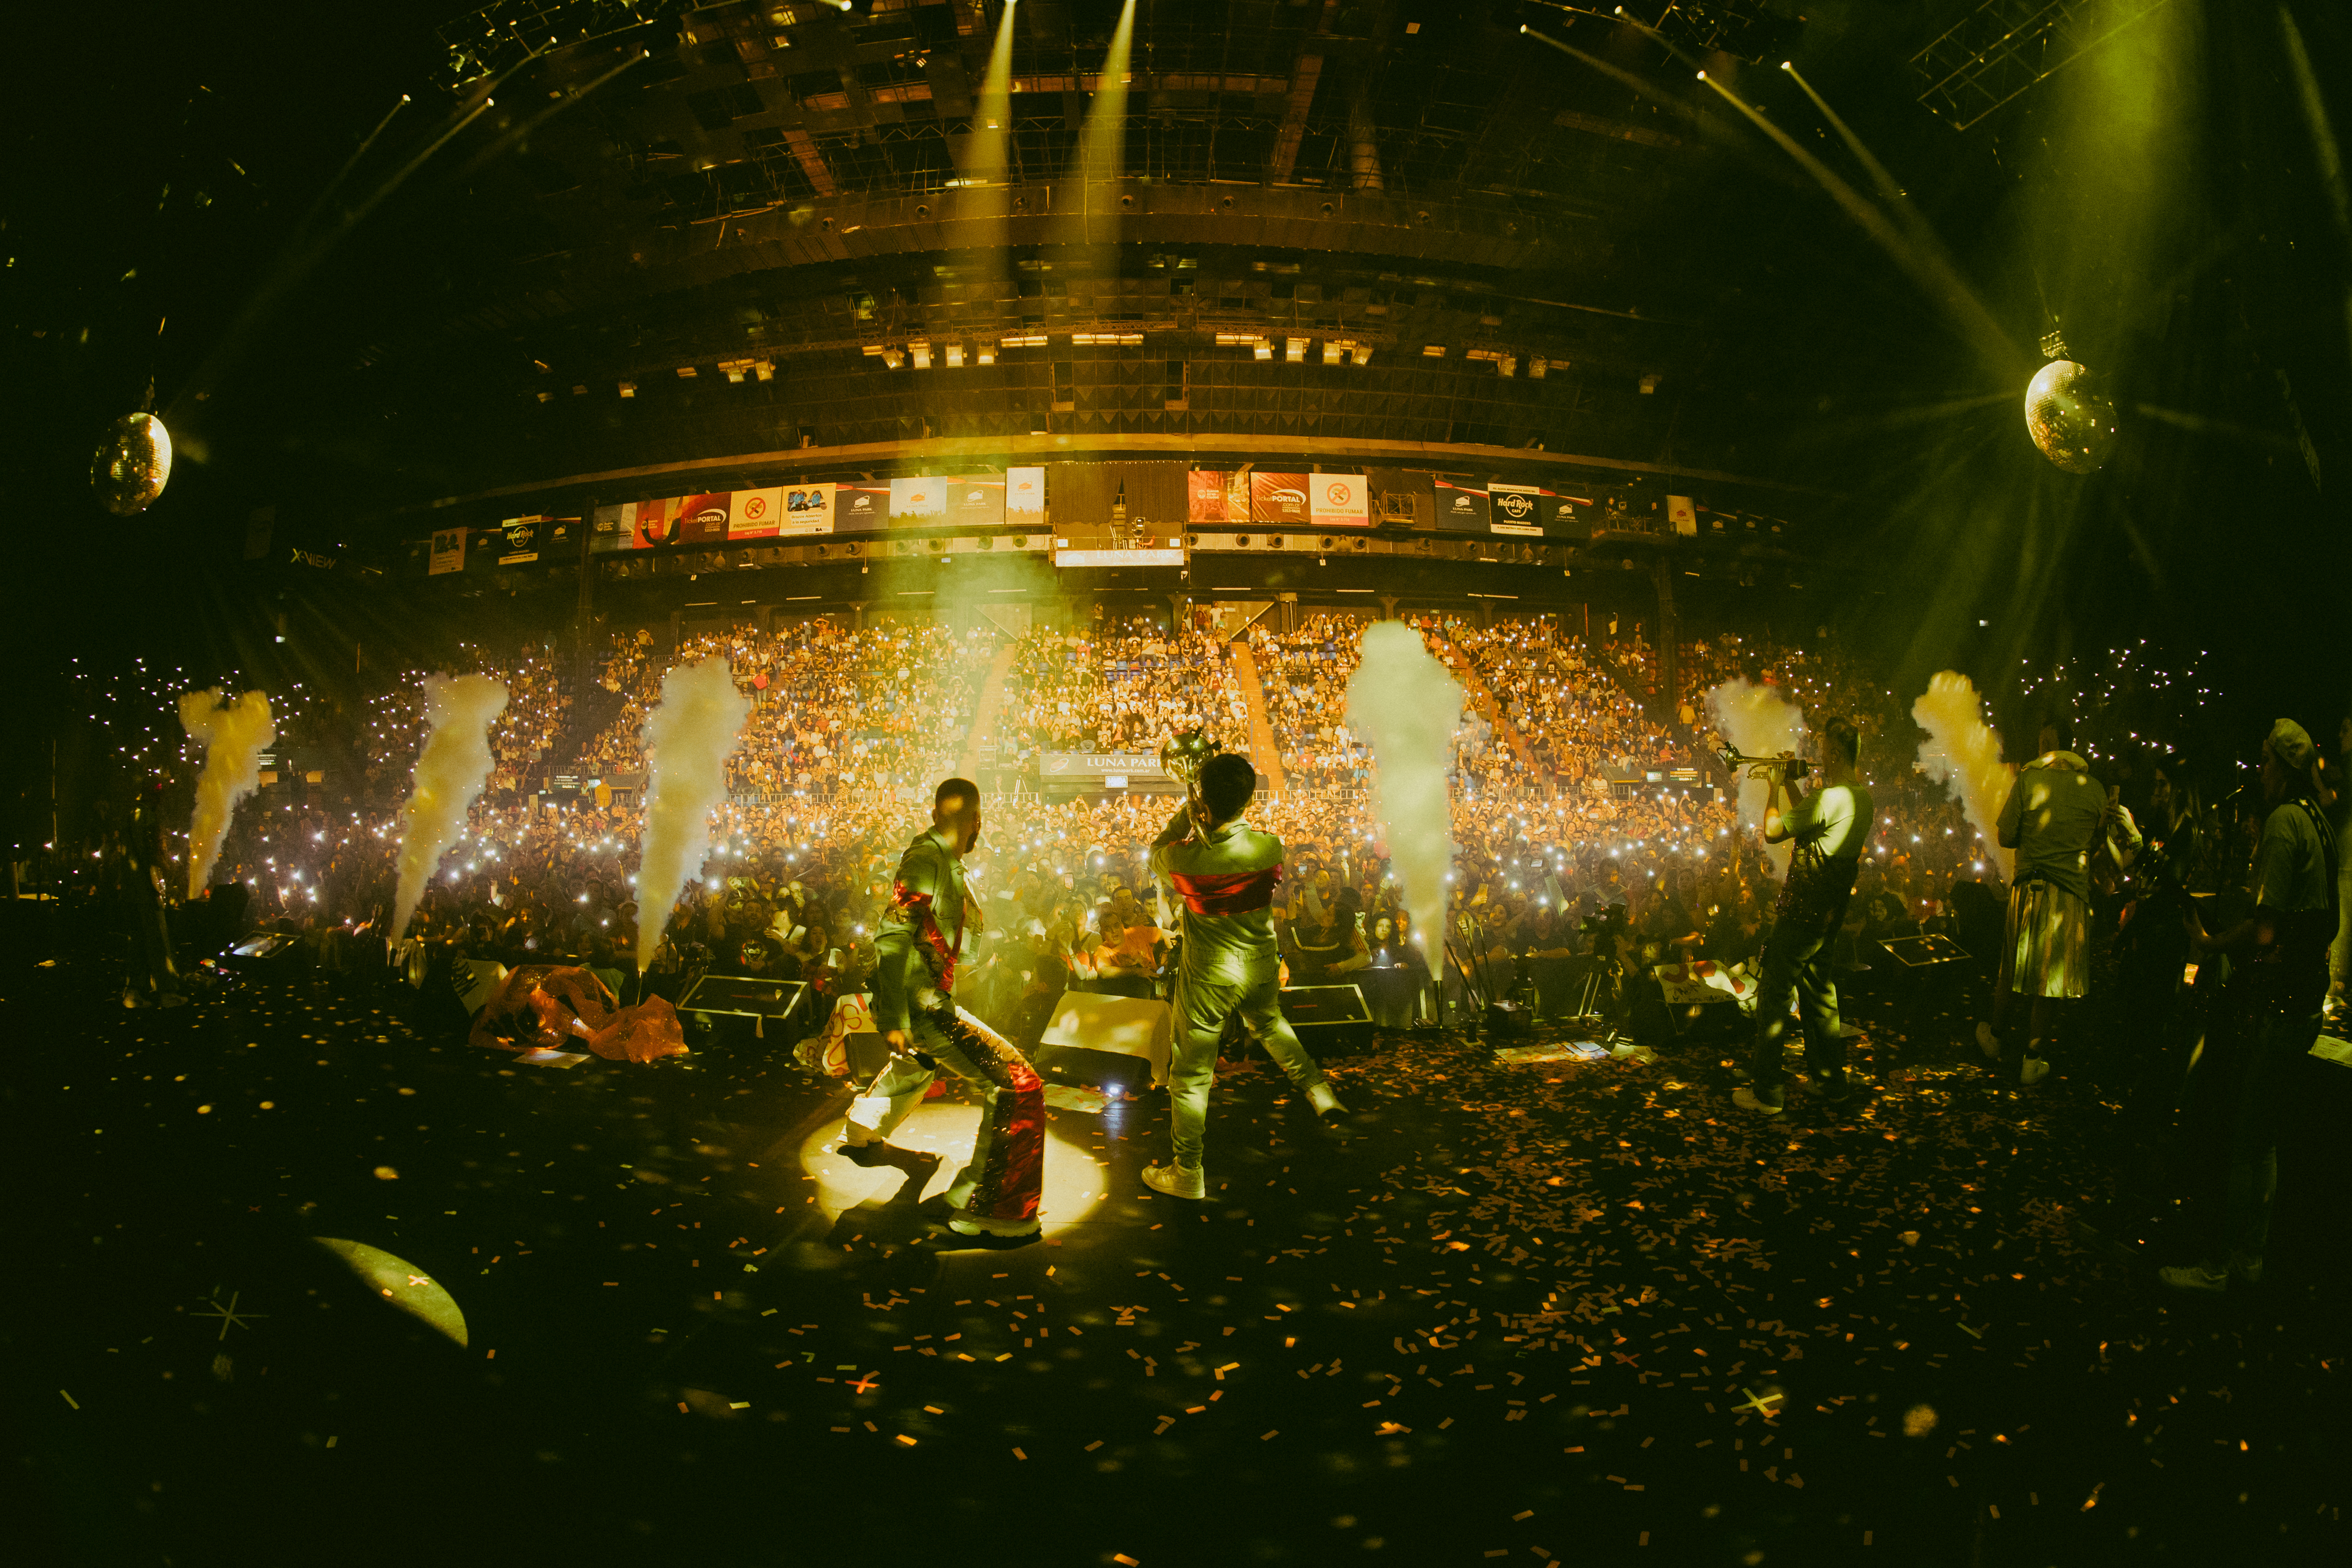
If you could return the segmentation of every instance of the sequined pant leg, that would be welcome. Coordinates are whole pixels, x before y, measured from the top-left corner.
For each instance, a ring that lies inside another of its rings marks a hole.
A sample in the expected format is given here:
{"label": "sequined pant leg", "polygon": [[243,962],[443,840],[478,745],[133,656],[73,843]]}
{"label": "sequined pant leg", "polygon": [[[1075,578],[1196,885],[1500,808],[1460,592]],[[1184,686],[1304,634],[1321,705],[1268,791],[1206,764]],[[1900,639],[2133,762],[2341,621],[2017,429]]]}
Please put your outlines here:
{"label": "sequined pant leg", "polygon": [[945,1194],[950,1206],[976,1219],[1016,1227],[1036,1223],[1041,1196],[1045,1136],[1043,1082],[1018,1050],[971,1014],[956,1008],[914,1013],[912,1031],[920,1050],[974,1088],[982,1105],[972,1157]]}

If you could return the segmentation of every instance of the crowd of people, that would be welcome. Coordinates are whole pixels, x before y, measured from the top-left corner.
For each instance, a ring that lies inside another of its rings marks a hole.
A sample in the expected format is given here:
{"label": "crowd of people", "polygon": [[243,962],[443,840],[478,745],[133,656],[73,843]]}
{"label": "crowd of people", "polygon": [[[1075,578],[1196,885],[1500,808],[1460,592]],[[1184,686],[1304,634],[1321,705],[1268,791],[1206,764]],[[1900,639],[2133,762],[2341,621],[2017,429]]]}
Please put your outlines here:
{"label": "crowd of people", "polygon": [[[1586,642],[1547,618],[1423,617],[1427,644],[1491,698],[1497,733],[1466,709],[1452,758],[1454,858],[1443,933],[1416,932],[1373,813],[1373,763],[1344,722],[1364,622],[1343,610],[1246,633],[1282,772],[1247,813],[1287,848],[1273,919],[1294,981],[1360,983],[1384,1024],[1466,1019],[1499,998],[1555,1018],[1643,994],[1623,981],[1654,967],[1701,959],[1769,977],[1788,884],[1705,750],[1706,692],[1734,677],[1782,689],[1816,728],[1838,713],[1855,720],[1860,760],[1841,775],[1868,803],[1843,846],[1853,880],[1803,958],[1817,982],[1869,964],[1882,940],[1941,932],[2006,964],[1980,1043],[2003,1071],[2030,1085],[2059,1061],[2062,1005],[2109,984],[2135,1030],[2181,1040],[2189,973],[2262,956],[2263,900],[2301,900],[2294,941],[2307,969],[2318,924],[2336,932],[2329,763],[2291,726],[2273,733],[2286,801],[2307,801],[2313,830],[2278,843],[2242,787],[2227,818],[2203,802],[2229,781],[2159,747],[2091,760],[2059,727],[2039,743],[2000,837],[2018,856],[2014,899],[1994,849],[1916,762],[1917,737],[1889,684],[1831,643],[1798,649],[1727,632],[1679,645],[1675,710],[1654,708],[1660,665],[1639,634]],[[583,768],[611,783],[645,771],[645,721],[680,662],[721,656],[751,705],[706,864],[656,937],[654,985],[675,990],[699,969],[795,977],[813,982],[809,1030],[870,982],[897,862],[938,779],[967,769],[984,737],[996,742],[982,842],[964,867],[980,919],[957,998],[1016,1040],[1032,1038],[1069,986],[1150,993],[1164,984],[1172,920],[1149,872],[1149,847],[1177,805],[1176,794],[1059,787],[1040,769],[1049,751],[1145,753],[1190,728],[1246,747],[1251,695],[1233,647],[1208,629],[1142,618],[1014,634],[990,625],[815,618],[693,636],[673,649],[635,630],[617,636],[597,668]],[[503,661],[469,647],[452,664],[499,674],[513,696],[492,733],[493,774],[408,934],[449,959],[579,963],[621,979],[639,947],[635,868],[644,804],[632,787],[549,794],[550,748],[581,712],[551,650],[529,648]],[[395,796],[423,739],[421,689],[413,673],[352,706],[297,691],[282,701],[276,782],[237,812],[212,880],[241,886],[251,915],[332,963],[381,961],[401,830]],[[2259,1270],[2260,1232],[2238,1217],[2239,1258],[2200,1265],[2189,1287],[2216,1290]],[[2163,681],[2097,694],[2119,714]],[[2316,972],[2341,984],[2347,947],[2339,935]],[[152,771],[164,755],[152,737],[121,749]],[[2282,1040],[2273,1008],[2241,1032]],[[2204,912],[2193,953],[2180,929],[2186,907]],[[979,699],[995,664],[1005,670],[992,713]]]}
{"label": "crowd of people", "polygon": [[[713,961],[777,972],[824,967],[832,990],[854,983],[887,891],[888,869],[931,782],[957,770],[985,733],[999,747],[986,838],[971,868],[994,921],[967,982],[1009,1008],[1048,976],[1090,983],[1149,975],[1168,925],[1142,865],[1174,796],[1055,789],[1037,770],[1047,751],[1146,752],[1193,727],[1245,747],[1248,706],[1231,648],[1209,632],[1144,618],[1012,636],[995,627],[811,620],[694,636],[665,653],[646,632],[616,635],[596,674],[614,716],[584,740],[580,771],[608,787],[559,799],[517,788],[514,769],[572,711],[545,651],[529,652],[505,670],[537,735],[500,721],[498,774],[428,896],[419,927],[489,956],[575,952],[619,966],[637,943],[634,873],[642,795],[610,784],[644,773],[644,726],[667,672],[685,661],[724,656],[751,705],[706,873],[672,919],[660,964],[670,972]],[[1697,731],[1657,726],[1581,645],[1547,619],[1424,619],[1432,649],[1467,662],[1538,765],[1467,712],[1457,747],[1451,924],[1468,970],[1439,955],[1440,1007],[1543,977],[1536,1005],[1555,1012],[1572,1000],[1559,960],[1591,952],[1585,923],[1622,904],[1626,959],[1753,959],[1769,926],[1774,878],[1726,791],[1689,778],[1647,780],[1641,772],[1698,761]],[[1423,962],[1371,810],[1371,761],[1344,725],[1363,621],[1336,611],[1247,633],[1285,779],[1253,804],[1251,821],[1284,838],[1291,861],[1276,913],[1305,973],[1361,956],[1377,967]],[[266,915],[315,929],[362,926],[388,905],[399,821],[384,793],[368,803],[312,788],[299,804],[269,796],[240,813],[217,875],[244,883]],[[1952,925],[1965,904],[1998,904],[1993,864],[1947,794],[1880,747],[1873,760],[1881,809],[1851,922],[1855,941]],[[1805,681],[1806,660],[1723,637],[1696,669]],[[371,747],[390,771],[420,742],[412,684],[373,715]],[[1007,674],[991,726],[973,729],[984,673],[1009,641]]]}
{"label": "crowd of people", "polygon": [[[970,746],[983,674],[1006,641],[1013,647],[993,727],[1002,764],[973,881],[1006,907],[990,939],[1007,945],[1006,973],[1093,975],[1100,950],[1147,956],[1165,922],[1141,864],[1172,796],[1052,789],[1034,770],[1047,750],[1146,751],[1192,727],[1243,746],[1248,708],[1231,648],[1207,632],[1146,618],[1024,635],[904,621],[857,627],[815,616],[796,624],[698,635],[667,652],[646,632],[617,635],[597,672],[615,715],[585,741],[583,773],[620,779],[644,771],[643,727],[666,673],[682,661],[723,655],[753,705],[719,818],[709,882],[690,891],[671,928],[678,967],[758,941],[761,962],[857,967],[858,937],[873,929],[891,861],[929,784],[957,769]],[[1726,789],[1644,773],[1699,763],[1705,686],[1736,675],[1782,685],[1812,714],[1861,711],[1877,815],[1849,916],[1848,962],[1878,937],[1966,927],[1973,949],[2005,895],[1995,860],[1947,792],[1906,764],[1916,744],[1886,713],[1885,687],[1842,658],[1724,635],[1679,649],[1685,689],[1680,725],[1654,722],[1619,680],[1654,667],[1635,635],[1590,647],[1545,618],[1427,618],[1431,646],[1464,657],[1537,760],[1531,768],[1466,715],[1456,760],[1452,925],[1481,954],[1563,956],[1590,950],[1584,923],[1622,903],[1630,956],[1753,959],[1770,926],[1775,878]],[[487,951],[632,953],[636,939],[633,874],[643,803],[627,788],[555,799],[520,787],[572,707],[549,653],[530,649],[502,667],[473,653],[517,694],[494,737],[498,771],[425,906],[427,926]],[[1370,760],[1343,722],[1363,622],[1342,611],[1248,632],[1286,781],[1250,813],[1289,846],[1291,863],[1277,915],[1322,940],[1335,924],[1374,953],[1414,951],[1371,807]],[[331,787],[269,793],[240,812],[216,875],[245,884],[266,915],[312,927],[357,927],[388,904],[399,825],[389,789],[358,799]],[[414,681],[366,706],[356,723],[371,778],[397,779],[423,737]],[[1523,967],[1514,963],[1473,967],[1482,986],[1506,989]],[[311,708],[302,723],[320,729],[337,716]]]}
{"label": "crowd of people", "polygon": [[1246,741],[1247,711],[1227,647],[1202,630],[1171,628],[1163,618],[1135,617],[1067,633],[1040,630],[1018,640],[995,732],[1003,766],[1034,768],[1043,752],[1150,753],[1169,736],[1201,729],[1234,744]]}

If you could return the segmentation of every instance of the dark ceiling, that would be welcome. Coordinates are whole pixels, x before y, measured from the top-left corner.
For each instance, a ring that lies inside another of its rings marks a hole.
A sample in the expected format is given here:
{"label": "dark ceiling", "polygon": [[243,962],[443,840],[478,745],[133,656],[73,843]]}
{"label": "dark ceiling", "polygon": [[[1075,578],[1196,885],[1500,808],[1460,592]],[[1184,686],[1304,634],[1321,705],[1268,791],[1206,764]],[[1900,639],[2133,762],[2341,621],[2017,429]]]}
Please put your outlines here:
{"label": "dark ceiling", "polygon": [[[136,1],[110,12],[108,39],[57,11],[28,22],[12,56],[6,232],[11,468],[44,514],[177,562],[233,552],[247,508],[272,504],[295,537],[367,549],[423,530],[412,507],[436,498],[637,466],[705,462],[719,478],[877,444],[1070,439],[1085,451],[1214,451],[1220,439],[1456,444],[1738,475],[1798,487],[1832,559],[1937,598],[1881,617],[1920,659],[1946,629],[2008,614],[2021,646],[2227,615],[2214,594],[2259,595],[2267,564],[2229,561],[2235,517],[2313,525],[2347,465],[2346,236],[2281,18],[2294,20],[2320,110],[2351,121],[2343,8],[2084,0],[2070,8],[2116,35],[1964,131],[1927,106],[1913,56],[1981,11],[1978,0],[1631,6],[1666,33],[1531,0],[1139,0],[1115,176],[1077,177],[1118,0],[1024,0],[1016,12],[1003,173],[969,186],[999,0],[508,7],[504,32],[431,5],[241,5],[233,19]],[[2132,439],[2102,475],[2058,476],[2024,444],[2017,395],[2053,324],[2132,412]],[[128,527],[106,522],[80,488],[95,432],[149,394],[184,448],[173,492]],[[1889,196],[1788,74],[1784,57],[1833,105],[1905,194]],[[1703,68],[1857,197],[1848,202],[1698,78]]]}

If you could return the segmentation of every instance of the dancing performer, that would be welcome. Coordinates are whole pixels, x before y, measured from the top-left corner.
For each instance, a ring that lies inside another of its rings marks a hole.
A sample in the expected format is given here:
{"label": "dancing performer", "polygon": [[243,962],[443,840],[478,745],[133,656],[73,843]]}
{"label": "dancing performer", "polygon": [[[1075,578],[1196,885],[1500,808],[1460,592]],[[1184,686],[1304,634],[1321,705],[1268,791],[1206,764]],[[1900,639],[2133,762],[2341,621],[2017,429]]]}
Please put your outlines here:
{"label": "dancing performer", "polygon": [[1194,794],[1154,841],[1150,863],[1163,885],[1163,908],[1181,898],[1181,946],[1173,994],[1175,1049],[1171,1075],[1172,1159],[1143,1172],[1145,1184],[1165,1194],[1199,1199],[1207,1195],[1202,1154],[1208,1098],[1216,1066],[1218,1042],[1227,1019],[1236,1012],[1321,1116],[1339,1113],[1344,1107],[1279,1010],[1278,950],[1269,912],[1285,852],[1279,837],[1251,828],[1241,817],[1255,790],[1256,774],[1246,758],[1222,753],[1201,763]]}
{"label": "dancing performer", "polygon": [[1045,1132],[1043,1082],[1017,1049],[952,1001],[956,967],[965,931],[980,929],[982,913],[969,899],[961,862],[978,841],[982,824],[978,787],[963,779],[949,779],[936,790],[932,828],[911,842],[899,862],[890,905],[877,937],[873,1014],[893,1056],[852,1111],[841,1152],[862,1166],[882,1164],[887,1136],[919,1105],[942,1066],[966,1081],[980,1096],[982,1115],[972,1157],[948,1190],[949,1228],[961,1236],[1015,1239],[1038,1236]]}

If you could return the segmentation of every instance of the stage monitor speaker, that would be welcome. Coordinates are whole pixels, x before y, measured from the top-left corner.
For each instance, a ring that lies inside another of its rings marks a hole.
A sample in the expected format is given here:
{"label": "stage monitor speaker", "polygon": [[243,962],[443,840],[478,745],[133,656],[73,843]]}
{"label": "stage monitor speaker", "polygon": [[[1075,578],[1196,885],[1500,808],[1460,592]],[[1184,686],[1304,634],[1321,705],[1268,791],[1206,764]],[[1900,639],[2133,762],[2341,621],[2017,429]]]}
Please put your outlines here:
{"label": "stage monitor speaker", "polygon": [[1092,992],[1069,991],[1063,994],[1041,1036],[1035,1059],[1042,1067],[1066,1050],[1083,1050],[1138,1058],[1148,1063],[1151,1086],[1165,1084],[1172,1056],[1174,1018],[1166,1001]]}
{"label": "stage monitor speaker", "polygon": [[1360,987],[1353,984],[1285,988],[1279,995],[1282,1013],[1311,1056],[1352,1054],[1371,1049],[1375,1025]]}
{"label": "stage monitor speaker", "polygon": [[1885,952],[1907,968],[1921,968],[1969,960],[1972,956],[1950,936],[1931,934],[1918,936],[1884,939],[1878,944]]}
{"label": "stage monitor speaker", "polygon": [[745,1017],[760,1020],[763,1035],[765,1022],[787,1020],[803,1001],[809,988],[803,982],[738,976],[707,975],[697,980],[677,1005],[678,1013]]}

